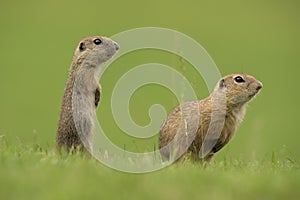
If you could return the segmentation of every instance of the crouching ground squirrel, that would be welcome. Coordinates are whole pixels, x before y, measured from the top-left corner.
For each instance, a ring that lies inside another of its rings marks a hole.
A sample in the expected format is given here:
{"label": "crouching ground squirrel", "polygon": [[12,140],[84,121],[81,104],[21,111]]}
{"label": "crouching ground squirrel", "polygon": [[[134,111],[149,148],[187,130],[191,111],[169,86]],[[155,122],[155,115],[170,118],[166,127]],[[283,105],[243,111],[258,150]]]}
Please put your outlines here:
{"label": "crouching ground squirrel", "polygon": [[210,161],[214,154],[226,145],[234,135],[238,125],[243,119],[246,109],[247,103],[259,92],[262,87],[262,83],[254,78],[255,77],[245,74],[231,74],[220,79],[216,85],[212,93],[204,100],[187,102],[174,108],[162,125],[159,134],[159,146],[163,161],[164,160],[176,160],[187,154],[191,155],[192,160],[205,161]]}
{"label": "crouching ground squirrel", "polygon": [[67,150],[84,145],[90,152],[92,149],[92,143],[94,124],[96,117],[94,113],[100,99],[101,88],[98,82],[99,78],[100,65],[108,60],[116,53],[119,48],[119,44],[108,38],[100,36],[85,37],[81,40],[76,48],[69,71],[68,79],[67,80],[62,101],[57,131],[56,140],[58,146],[63,147]]}

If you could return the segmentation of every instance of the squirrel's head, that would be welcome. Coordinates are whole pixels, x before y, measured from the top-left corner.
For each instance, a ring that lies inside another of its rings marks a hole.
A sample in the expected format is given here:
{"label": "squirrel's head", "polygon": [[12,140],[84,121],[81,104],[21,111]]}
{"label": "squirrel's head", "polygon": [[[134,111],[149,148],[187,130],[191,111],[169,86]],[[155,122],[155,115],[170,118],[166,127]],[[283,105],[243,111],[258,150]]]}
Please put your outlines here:
{"label": "squirrel's head", "polygon": [[227,104],[236,105],[240,104],[244,104],[251,100],[260,90],[263,86],[261,82],[256,79],[252,76],[245,74],[231,74],[221,78],[216,87],[215,90],[220,90],[225,91]]}
{"label": "squirrel's head", "polygon": [[75,52],[74,56],[77,61],[78,62],[91,67],[96,67],[110,59],[118,50],[119,49],[119,45],[117,43],[110,39],[106,37],[100,36],[93,36],[91,37],[87,37],[82,39],[79,43],[75,51]]}

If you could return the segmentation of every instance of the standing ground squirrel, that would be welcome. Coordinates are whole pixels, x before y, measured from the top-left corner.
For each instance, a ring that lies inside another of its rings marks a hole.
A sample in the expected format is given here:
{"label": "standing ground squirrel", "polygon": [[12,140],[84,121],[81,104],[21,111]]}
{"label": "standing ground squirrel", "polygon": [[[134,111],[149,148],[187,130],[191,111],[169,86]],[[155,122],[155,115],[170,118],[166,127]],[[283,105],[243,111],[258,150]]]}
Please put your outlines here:
{"label": "standing ground squirrel", "polygon": [[243,119],[246,109],[247,103],[259,92],[262,87],[262,83],[257,80],[252,76],[245,74],[233,74],[221,78],[216,85],[213,92],[205,99],[198,101],[193,101],[184,103],[174,108],[162,125],[159,134],[159,147],[163,160],[176,160],[178,159],[187,153],[190,153],[193,160],[210,161],[214,154],[227,144],[233,136],[236,130],[238,125]]}
{"label": "standing ground squirrel", "polygon": [[108,60],[116,53],[120,46],[115,42],[108,38],[100,36],[94,36],[92,37],[87,37],[82,39],[76,47],[65,88],[61,106],[56,138],[57,145],[68,150],[84,145],[91,153],[92,147],[92,141],[95,118],[95,110],[100,99],[101,88],[98,82],[99,78],[100,65]]}

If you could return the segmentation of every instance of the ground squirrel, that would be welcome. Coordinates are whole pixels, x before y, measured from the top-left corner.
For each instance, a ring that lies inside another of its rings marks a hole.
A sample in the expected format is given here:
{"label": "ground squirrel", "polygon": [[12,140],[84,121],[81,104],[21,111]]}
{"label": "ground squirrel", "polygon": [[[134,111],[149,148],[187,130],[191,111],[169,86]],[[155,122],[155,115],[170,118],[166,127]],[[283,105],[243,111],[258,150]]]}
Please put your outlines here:
{"label": "ground squirrel", "polygon": [[245,74],[231,74],[220,79],[216,85],[213,92],[205,99],[198,101],[193,101],[184,103],[174,108],[162,125],[159,134],[159,146],[163,161],[164,160],[177,160],[187,153],[191,154],[192,160],[209,161],[213,156],[217,152],[228,143],[234,134],[245,113],[247,103],[259,92],[262,87],[262,83],[257,80],[252,76]]}
{"label": "ground squirrel", "polygon": [[61,106],[56,138],[57,145],[60,147],[65,147],[66,150],[70,150],[70,148],[76,148],[83,145],[90,151],[92,150],[92,138],[95,119],[95,110],[100,99],[101,88],[98,82],[99,78],[100,65],[108,60],[116,53],[120,46],[115,42],[108,38],[100,36],[85,37],[81,40],[76,48],[69,71],[69,73],[65,88]]}

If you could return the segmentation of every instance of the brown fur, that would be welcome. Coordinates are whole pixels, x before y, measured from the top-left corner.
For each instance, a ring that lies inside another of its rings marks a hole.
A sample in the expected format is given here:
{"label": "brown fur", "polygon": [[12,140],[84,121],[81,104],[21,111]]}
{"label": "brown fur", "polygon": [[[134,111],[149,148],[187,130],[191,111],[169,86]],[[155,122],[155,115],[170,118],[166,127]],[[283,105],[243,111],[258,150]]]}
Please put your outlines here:
{"label": "brown fur", "polygon": [[[98,76],[100,65],[108,60],[115,54],[119,47],[115,42],[108,38],[100,36],[82,38],[75,50],[75,51],[70,68],[69,73],[62,100],[56,138],[57,145],[60,147],[65,147],[66,151],[72,148],[76,148],[84,143],[87,148],[91,151],[92,149],[91,145],[92,133],[94,127],[95,111],[96,108],[100,99],[101,88],[98,82],[99,77]],[[101,44],[96,44],[95,39],[101,40]],[[88,141],[82,141],[82,138],[86,139]],[[75,104],[76,108],[73,108]],[[75,115],[76,119],[73,119]]]}
{"label": "brown fur", "polygon": [[[242,120],[244,116],[247,104],[259,91],[262,87],[262,83],[251,76],[246,74],[233,74],[224,77],[218,82],[213,92],[205,99],[198,101],[187,102],[173,109],[161,127],[159,135],[159,146],[163,160],[177,160],[187,153],[191,155],[194,160],[209,161],[213,156],[217,152],[225,146],[232,138],[236,130],[238,125]],[[234,80],[239,75],[245,82],[238,82]],[[220,135],[216,134],[219,130]],[[210,135],[207,134],[210,129]],[[205,143],[203,143],[205,138],[206,138]],[[213,118],[211,117],[213,112]]]}

